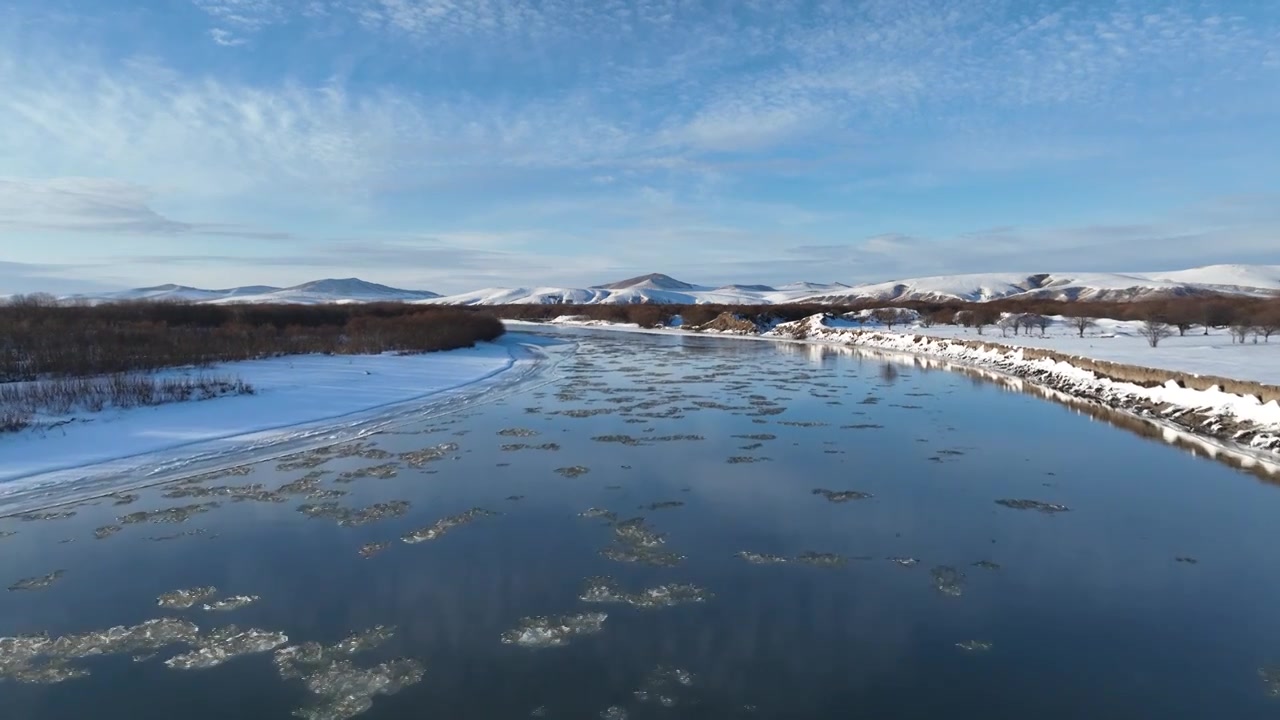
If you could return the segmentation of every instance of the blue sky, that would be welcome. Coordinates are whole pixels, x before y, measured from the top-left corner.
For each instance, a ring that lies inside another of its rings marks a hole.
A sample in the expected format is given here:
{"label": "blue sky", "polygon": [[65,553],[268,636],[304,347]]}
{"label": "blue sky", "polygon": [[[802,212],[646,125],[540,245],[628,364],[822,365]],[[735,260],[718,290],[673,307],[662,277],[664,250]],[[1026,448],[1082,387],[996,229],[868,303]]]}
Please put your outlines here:
{"label": "blue sky", "polygon": [[10,0],[0,13],[0,291],[70,291],[171,282],[197,285],[288,284],[326,276],[350,276],[446,293],[497,285],[595,283],[655,270],[696,282],[864,281],[976,271],[1142,271],[1225,262],[1280,263],[1280,3],[1269,0],[1219,2],[972,0],[723,0],[162,0],[121,3],[54,0]]}

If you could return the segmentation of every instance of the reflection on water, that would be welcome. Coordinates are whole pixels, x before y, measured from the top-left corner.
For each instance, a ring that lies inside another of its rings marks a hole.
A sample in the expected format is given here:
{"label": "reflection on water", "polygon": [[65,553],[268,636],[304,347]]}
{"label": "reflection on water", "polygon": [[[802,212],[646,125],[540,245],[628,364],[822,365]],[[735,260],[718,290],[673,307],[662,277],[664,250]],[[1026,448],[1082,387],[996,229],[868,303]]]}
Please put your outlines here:
{"label": "reflection on water", "polygon": [[1046,404],[1020,382],[924,361],[825,347],[563,330],[581,346],[560,363],[554,382],[380,434],[164,485],[0,520],[0,694],[5,719],[150,718],[516,718],[828,718],[833,717],[1132,718],[1273,717],[1280,685],[1280,576],[1266,572],[1280,539],[1277,488],[1174,448],[1162,428],[1086,404]]}

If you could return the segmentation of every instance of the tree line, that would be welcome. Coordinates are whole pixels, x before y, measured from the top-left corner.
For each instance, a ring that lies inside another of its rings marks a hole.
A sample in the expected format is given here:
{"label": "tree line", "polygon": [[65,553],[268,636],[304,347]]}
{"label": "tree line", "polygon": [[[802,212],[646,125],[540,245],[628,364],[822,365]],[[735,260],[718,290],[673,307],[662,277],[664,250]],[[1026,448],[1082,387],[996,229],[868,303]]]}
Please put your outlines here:
{"label": "tree line", "polygon": [[983,334],[990,329],[1005,335],[1046,331],[1055,315],[1065,317],[1067,326],[1082,336],[1101,319],[1140,322],[1140,331],[1154,346],[1164,337],[1226,328],[1239,343],[1251,337],[1267,340],[1280,331],[1280,297],[1265,298],[1213,295],[1197,295],[1146,300],[1120,301],[1009,299],[984,302],[949,301],[939,302],[910,301],[892,302],[869,300],[839,304],[724,305],[712,304],[688,305],[641,304],[621,305],[574,305],[552,304],[492,306],[487,309],[504,319],[547,320],[564,315],[575,315],[597,320],[636,324],[647,327],[669,324],[678,315],[686,326],[698,326],[726,313],[763,321],[789,322],[821,313],[843,314],[857,313],[888,327],[916,322],[925,327],[941,324],[963,325]]}
{"label": "tree line", "polygon": [[167,301],[64,305],[46,296],[19,296],[0,303],[0,382],[145,371],[178,366],[205,366],[218,362],[312,353],[357,354],[388,352],[415,353],[470,347],[479,341],[495,340],[505,332],[501,322],[493,314],[472,309],[397,303],[330,305],[202,305]]}

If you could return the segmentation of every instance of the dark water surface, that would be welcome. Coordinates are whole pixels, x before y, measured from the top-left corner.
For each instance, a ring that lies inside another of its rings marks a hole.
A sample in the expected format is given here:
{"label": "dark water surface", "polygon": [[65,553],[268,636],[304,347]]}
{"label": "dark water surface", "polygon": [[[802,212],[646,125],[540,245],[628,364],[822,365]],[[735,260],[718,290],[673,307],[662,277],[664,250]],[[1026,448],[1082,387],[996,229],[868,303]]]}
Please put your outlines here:
{"label": "dark water surface", "polygon": [[[65,570],[44,589],[0,591],[0,637],[45,632],[62,649],[14,661],[27,638],[0,643],[0,718],[144,720],[353,716],[370,690],[383,689],[360,718],[723,718],[1270,718],[1280,712],[1259,669],[1280,662],[1280,491],[1249,475],[1089,419],[1069,409],[966,377],[817,349],[728,340],[561,331],[580,347],[523,392],[297,461],[315,466],[281,470],[276,459],[240,474],[147,489],[126,505],[109,498],[75,508],[73,518],[0,520],[1,586]],[[288,635],[287,647],[314,641],[330,647],[354,631],[394,626],[394,634],[364,652],[334,651],[283,677],[274,651],[245,654],[207,669],[172,669],[164,663],[229,624]],[[165,617],[189,621],[200,630],[161,648],[110,646],[102,656],[53,639]],[[525,617],[608,613],[601,626],[551,648],[504,643]],[[202,586],[261,600],[229,612],[157,607],[161,593]],[[399,500],[410,503],[403,513],[352,526],[299,512],[299,506],[329,502],[354,510]],[[184,522],[119,523],[127,514],[211,502]],[[630,602],[591,603],[579,598],[595,576],[610,576]],[[474,508],[467,521],[412,545],[401,537]],[[661,587],[688,601],[659,608],[640,592]],[[323,472],[313,486],[277,489],[314,471]],[[771,564],[749,563],[742,551],[788,560]],[[265,486],[252,500],[231,497],[253,483]],[[364,559],[361,546],[382,541],[387,549]],[[503,449],[503,445],[549,443],[559,449]],[[307,499],[314,490],[345,490],[340,497]],[[114,525],[121,530],[95,540],[94,529]],[[578,517],[590,507],[617,517]],[[44,682],[17,681],[44,668]],[[232,495],[165,498],[174,492]],[[341,476],[372,467],[376,476]]]}

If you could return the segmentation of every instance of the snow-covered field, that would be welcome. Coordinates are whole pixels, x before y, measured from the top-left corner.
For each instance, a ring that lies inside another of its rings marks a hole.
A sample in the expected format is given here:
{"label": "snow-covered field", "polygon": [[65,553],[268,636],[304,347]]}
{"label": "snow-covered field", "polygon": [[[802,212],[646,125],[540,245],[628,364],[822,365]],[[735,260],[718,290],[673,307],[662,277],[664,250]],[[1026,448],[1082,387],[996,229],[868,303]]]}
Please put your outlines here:
{"label": "snow-covered field", "polygon": [[[975,340],[1019,347],[1036,347],[1084,357],[1145,367],[1280,385],[1280,335],[1273,336],[1270,343],[1260,340],[1255,344],[1251,336],[1245,344],[1234,343],[1227,330],[1216,329],[1206,336],[1200,328],[1193,329],[1184,337],[1175,334],[1162,340],[1154,349],[1138,334],[1139,322],[1099,320],[1098,327],[1086,331],[1083,338],[1057,318],[1042,337],[1037,329],[1030,335],[1002,335],[999,328],[986,327],[980,337],[974,329],[948,325],[895,327],[893,331],[921,334],[933,337]],[[868,329],[884,329],[868,324]]]}
{"label": "snow-covered field", "polygon": [[395,416],[397,412],[415,412],[490,390],[535,365],[536,357],[515,338],[507,337],[495,343],[483,343],[475,348],[417,355],[337,356],[309,355],[225,364],[193,373],[236,376],[254,385],[255,395],[80,415],[75,422],[45,431],[30,431],[0,435],[0,498],[31,486],[148,469],[152,472],[170,471],[186,464],[199,464],[257,448],[279,448],[292,441],[338,436]]}

